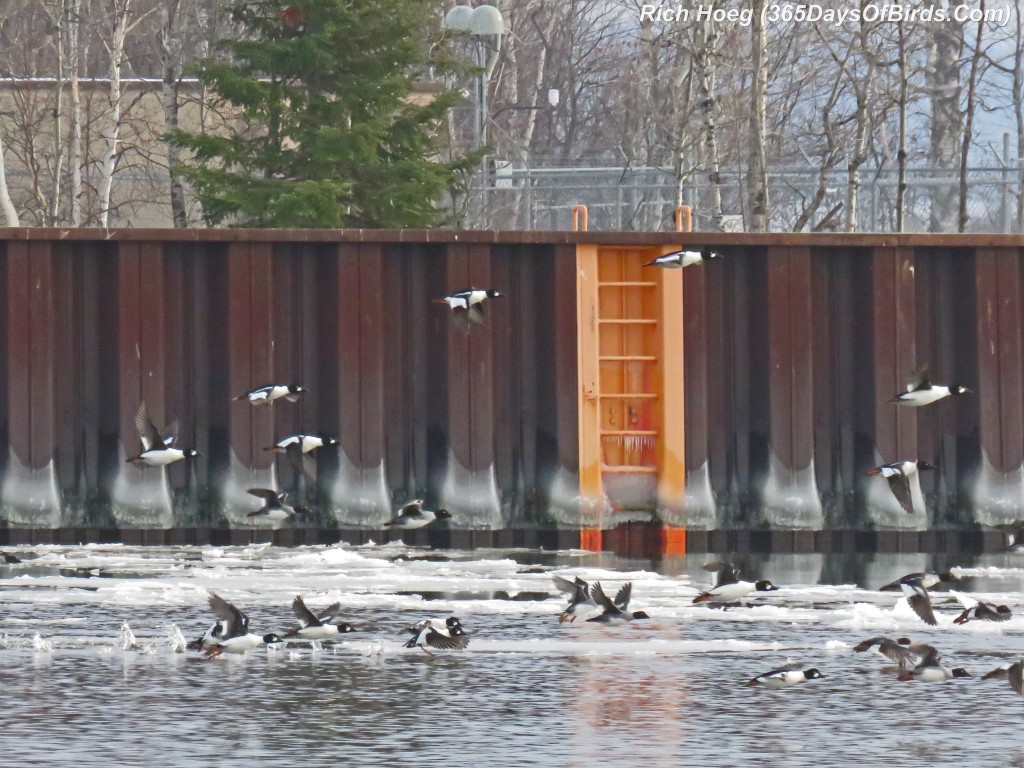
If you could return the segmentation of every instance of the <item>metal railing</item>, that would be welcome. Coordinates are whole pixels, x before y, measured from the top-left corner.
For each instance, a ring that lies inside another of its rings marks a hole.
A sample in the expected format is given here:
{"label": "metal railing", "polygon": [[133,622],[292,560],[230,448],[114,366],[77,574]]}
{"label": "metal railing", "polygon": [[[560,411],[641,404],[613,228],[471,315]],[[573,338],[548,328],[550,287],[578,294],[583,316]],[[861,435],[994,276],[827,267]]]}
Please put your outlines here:
{"label": "metal railing", "polygon": [[[474,227],[499,229],[558,230],[570,229],[573,205],[585,204],[590,214],[590,229],[600,231],[672,231],[679,205],[691,206],[694,231],[715,230],[710,184],[688,179],[679,180],[672,168],[571,167],[549,168],[492,167],[478,177],[471,191],[482,220],[471,222]],[[967,232],[1018,233],[1023,231],[1020,211],[1021,169],[1009,166],[971,168],[967,180]],[[958,221],[959,180],[955,169],[911,168],[906,173],[904,232],[956,232]],[[791,231],[820,185],[817,168],[776,168],[769,172],[770,231]],[[897,174],[894,169],[861,170],[855,231],[866,232],[896,232]],[[823,231],[845,230],[848,180],[845,170],[835,170],[826,175],[825,195],[803,230],[808,232],[820,225],[826,213],[839,205],[838,212],[820,227]],[[723,175],[719,190],[723,208],[722,230],[741,232],[744,228],[745,180],[738,176]]]}

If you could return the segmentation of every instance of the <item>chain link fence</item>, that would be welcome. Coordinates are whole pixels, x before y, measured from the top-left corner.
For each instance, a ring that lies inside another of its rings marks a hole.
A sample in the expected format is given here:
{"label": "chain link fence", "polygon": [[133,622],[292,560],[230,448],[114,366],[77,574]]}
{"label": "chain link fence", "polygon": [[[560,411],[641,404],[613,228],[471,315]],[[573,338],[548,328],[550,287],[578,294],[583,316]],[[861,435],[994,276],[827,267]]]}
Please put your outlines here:
{"label": "chain link fence", "polygon": [[[590,229],[610,231],[672,231],[678,204],[692,207],[694,230],[714,230],[713,201],[711,185],[680,178],[670,168],[592,167],[528,169],[492,162],[477,178],[470,207],[472,225],[495,229],[562,230],[571,228],[571,208],[579,203],[588,207]],[[1014,166],[971,168],[967,180],[967,232],[1021,233],[1021,170]],[[958,230],[959,180],[956,170],[907,169],[903,232],[954,232]],[[819,171],[813,168],[773,169],[769,174],[770,230],[792,231],[819,190]],[[856,232],[897,232],[897,170],[861,170],[856,212]],[[802,230],[845,231],[849,179],[845,170],[835,170],[825,175],[824,194]],[[746,187],[742,176],[722,174],[720,187],[724,230],[744,231]]]}

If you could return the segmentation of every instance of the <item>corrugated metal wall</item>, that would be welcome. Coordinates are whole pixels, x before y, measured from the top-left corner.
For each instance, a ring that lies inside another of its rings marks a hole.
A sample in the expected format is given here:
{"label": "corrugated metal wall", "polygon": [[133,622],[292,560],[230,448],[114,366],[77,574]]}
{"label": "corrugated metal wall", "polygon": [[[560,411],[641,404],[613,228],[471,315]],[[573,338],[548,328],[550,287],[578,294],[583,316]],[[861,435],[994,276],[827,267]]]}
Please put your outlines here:
{"label": "corrugated metal wall", "polygon": [[[0,518],[12,527],[120,526],[128,528],[245,525],[245,512],[258,506],[245,488],[277,485],[317,503],[319,526],[377,527],[401,501],[418,497],[453,510],[457,526],[489,528],[575,524],[578,504],[576,243],[670,245],[679,234],[538,233],[0,230],[0,442]],[[664,319],[684,324],[687,524],[692,530],[757,527],[827,529],[958,527],[1024,518],[1024,364],[1020,238],[989,236],[818,236],[694,234],[686,242],[718,245],[726,258],[683,271],[683,317]],[[159,426],[177,419],[181,445],[198,448],[201,458],[160,472],[124,464],[140,447],[133,416],[141,398]],[[863,474],[878,462],[925,458],[940,469],[922,477],[929,515],[909,517],[893,503],[883,482]],[[304,430],[336,435],[342,448],[321,457],[320,488],[299,482],[290,466],[263,449],[282,436]],[[467,336],[452,327],[446,309],[431,300],[466,286],[498,287],[510,297],[491,301],[487,326]],[[973,395],[915,410],[888,404],[914,366],[928,362],[935,381],[970,386]],[[299,382],[310,390],[300,401],[258,410],[231,397],[270,381]]]}
{"label": "corrugated metal wall", "polygon": [[[171,240],[152,232],[125,232],[110,240],[62,237],[55,231],[12,232],[3,243],[0,327],[0,437],[9,445],[0,468],[0,516],[11,526],[85,526],[154,527],[243,525],[259,503],[245,489],[256,486],[289,488],[319,510],[317,525],[377,528],[399,503],[418,497],[451,510],[460,526],[481,527],[549,523],[550,489],[566,494],[576,480],[574,248],[554,245],[332,241],[323,235],[309,242],[265,242],[266,233],[219,233],[222,240]],[[180,446],[197,448],[202,457],[162,471],[124,463],[141,449],[133,418],[142,399],[158,427],[177,420]],[[263,449],[286,435],[302,431],[338,436],[341,450],[322,449],[319,490],[298,479],[290,463]],[[514,298],[492,300],[487,325],[466,335],[452,326],[447,308],[431,301],[466,286],[497,286]],[[232,396],[270,382],[299,382],[310,391],[298,402],[256,408]]]}

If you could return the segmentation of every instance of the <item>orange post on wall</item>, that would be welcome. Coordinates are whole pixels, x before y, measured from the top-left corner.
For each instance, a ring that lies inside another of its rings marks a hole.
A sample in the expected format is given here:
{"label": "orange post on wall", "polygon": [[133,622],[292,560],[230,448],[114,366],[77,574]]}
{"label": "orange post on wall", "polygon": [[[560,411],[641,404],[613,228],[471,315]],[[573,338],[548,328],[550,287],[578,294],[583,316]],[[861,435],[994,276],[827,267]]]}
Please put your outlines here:
{"label": "orange post on wall", "polygon": [[581,549],[600,549],[600,536],[605,508],[601,471],[600,434],[600,373],[598,361],[597,333],[598,317],[598,250],[595,245],[582,245],[577,246],[577,285],[578,369],[579,387],[578,410],[579,450],[579,483],[581,523]]}
{"label": "orange post on wall", "polygon": [[592,521],[604,529],[615,523],[612,510],[649,510],[656,505],[660,518],[673,527],[662,534],[662,551],[685,552],[685,532],[682,528],[685,475],[683,456],[682,286],[679,271],[642,266],[655,257],[671,251],[644,247],[579,245],[577,249],[578,367],[580,382],[579,421],[580,495],[592,512],[583,515],[583,526]]}
{"label": "orange post on wall", "polygon": [[573,231],[588,231],[588,210],[586,205],[581,204],[572,206],[572,223]]}
{"label": "orange post on wall", "polygon": [[680,205],[675,212],[675,224],[677,232],[692,232],[692,210],[690,206]]}

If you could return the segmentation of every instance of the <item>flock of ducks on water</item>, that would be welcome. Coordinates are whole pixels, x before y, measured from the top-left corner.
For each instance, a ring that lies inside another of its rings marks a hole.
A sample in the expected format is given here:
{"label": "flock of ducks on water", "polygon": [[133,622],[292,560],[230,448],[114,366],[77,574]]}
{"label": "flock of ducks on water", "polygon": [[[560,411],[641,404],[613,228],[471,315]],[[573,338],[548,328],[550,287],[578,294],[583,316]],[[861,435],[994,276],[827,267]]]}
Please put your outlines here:
{"label": "flock of ducks on water", "polygon": [[[241,654],[258,647],[296,642],[334,640],[354,631],[354,626],[340,619],[341,607],[338,602],[316,611],[310,609],[299,594],[290,605],[299,625],[280,633],[257,634],[250,631],[248,615],[211,590],[208,603],[217,619],[204,634],[185,646],[211,659],[226,654]],[[620,625],[651,618],[646,612],[630,610],[633,582],[624,583],[611,598],[599,582],[588,582],[577,575],[572,581],[555,572],[551,574],[555,587],[568,595],[568,603],[559,615],[559,623],[587,622],[602,625]],[[972,676],[966,669],[945,667],[937,647],[903,637],[897,639],[881,636],[859,642],[853,649],[857,653],[875,650],[896,665],[897,681],[936,682]],[[696,595],[691,602],[724,609],[741,606],[740,599],[758,593],[779,591],[769,580],[749,581],[739,579],[739,571],[732,563],[713,561],[703,567],[718,574],[715,586]],[[406,628],[405,648],[421,648],[424,652],[464,650],[471,640],[458,617],[426,619]],[[897,591],[905,595],[911,608],[927,625],[938,626],[927,589],[942,582],[958,580],[954,573],[912,573],[882,587],[879,591]],[[825,677],[817,668],[806,668],[799,664],[787,664],[749,679],[747,687],[785,688]],[[972,621],[1006,622],[1013,615],[1009,607],[976,600],[952,591],[964,607],[953,623],[959,625]],[[997,667],[981,679],[1006,679],[1015,693],[1024,695],[1024,660]],[[20,562],[15,555],[4,554],[7,563]]]}
{"label": "flock of ducks on water", "polygon": [[[887,637],[874,637],[854,646],[854,652],[864,652],[873,648],[896,664],[899,681],[935,682],[971,676],[965,669],[944,667],[939,651],[933,646],[904,637],[894,640]],[[556,586],[570,595],[569,603],[560,616],[560,622],[573,622],[583,614],[592,613],[587,621],[609,624],[616,624],[650,617],[642,611],[629,612],[632,583],[624,584],[613,600],[608,598],[599,582],[591,584],[577,576],[574,582],[552,573]],[[754,593],[779,591],[769,580],[747,581],[739,579],[739,570],[730,563],[714,561],[704,565],[705,569],[719,573],[715,586],[693,597],[693,604],[706,604],[714,609],[741,606],[740,599]],[[948,572],[943,574],[911,573],[879,589],[902,592],[917,615],[929,626],[938,626],[927,590],[943,581],[954,581],[958,577]],[[804,669],[802,664],[787,664],[750,679],[745,685],[752,687],[783,688],[826,677],[816,668]],[[963,604],[963,610],[953,621],[959,626],[972,620],[1002,622],[1012,617],[1012,611],[1006,606],[975,600],[959,593],[951,592]],[[1006,679],[1016,693],[1024,695],[1024,661],[1017,661],[986,673],[981,679]]]}
{"label": "flock of ducks on water", "polygon": [[[217,619],[202,636],[187,644],[186,649],[200,652],[208,658],[216,658],[224,653],[241,654],[260,646],[282,644],[294,641],[314,641],[331,640],[354,631],[352,625],[338,619],[342,608],[337,602],[315,613],[307,607],[302,597],[297,595],[290,606],[300,625],[281,634],[271,633],[261,635],[250,632],[248,615],[212,591],[209,596],[209,604]],[[411,637],[405,644],[406,648],[420,647],[429,654],[431,649],[458,650],[465,649],[469,643],[469,637],[464,631],[458,618],[450,617],[443,622],[433,619],[422,620],[408,628]]]}

